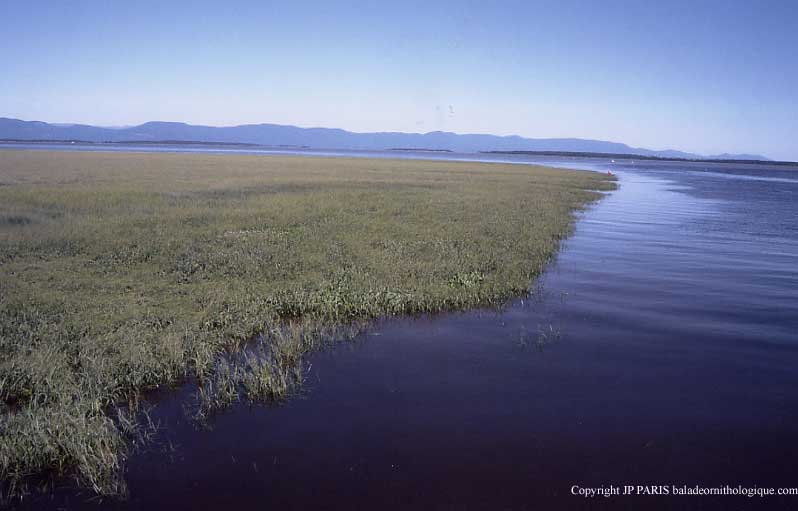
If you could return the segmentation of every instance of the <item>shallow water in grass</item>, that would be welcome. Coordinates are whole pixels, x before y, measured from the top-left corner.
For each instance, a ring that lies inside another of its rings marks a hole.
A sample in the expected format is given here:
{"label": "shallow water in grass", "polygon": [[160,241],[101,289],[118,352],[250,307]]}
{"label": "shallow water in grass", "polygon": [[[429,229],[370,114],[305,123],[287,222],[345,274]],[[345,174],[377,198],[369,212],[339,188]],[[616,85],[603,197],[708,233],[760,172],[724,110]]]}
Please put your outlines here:
{"label": "shallow water in grass", "polygon": [[[586,212],[542,283],[544,291],[499,313],[483,312],[387,322],[355,342],[311,357],[304,395],[280,407],[238,407],[214,420],[212,431],[199,431],[184,418],[183,407],[190,389],[163,395],[154,415],[166,428],[158,441],[176,446],[135,455],[128,466],[129,501],[95,504],[67,489],[26,502],[29,508],[110,509],[562,509],[606,507],[688,509],[798,506],[798,499],[726,497],[622,497],[586,499],[571,495],[571,486],[641,485],[798,487],[795,471],[798,446],[798,170],[782,167],[708,164],[628,162],[614,166],[622,187]],[[603,169],[596,160],[535,161]]]}

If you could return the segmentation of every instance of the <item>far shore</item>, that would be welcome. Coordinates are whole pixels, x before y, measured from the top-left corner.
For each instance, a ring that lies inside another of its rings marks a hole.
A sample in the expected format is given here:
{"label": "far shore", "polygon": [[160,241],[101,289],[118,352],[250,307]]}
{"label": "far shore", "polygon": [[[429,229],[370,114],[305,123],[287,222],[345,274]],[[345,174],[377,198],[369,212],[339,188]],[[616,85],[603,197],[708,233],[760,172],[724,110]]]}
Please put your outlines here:
{"label": "far shore", "polygon": [[729,159],[707,158],[689,158],[667,157],[634,154],[618,153],[584,152],[552,151],[481,151],[480,154],[494,154],[517,155],[542,156],[576,157],[589,158],[603,158],[633,160],[671,161],[686,162],[717,163],[752,164],[782,165],[789,166],[798,166],[798,162],[786,161],[779,161],[755,159]]}
{"label": "far shore", "polygon": [[[495,150],[481,151],[474,153],[461,153],[445,148],[407,148],[398,147],[382,149],[389,152],[418,152],[464,154],[474,154],[546,156],[585,158],[600,158],[630,160],[692,162],[705,163],[762,164],[784,166],[798,166],[798,162],[754,159],[691,158],[665,157],[636,154],[591,152],[553,151],[503,151]],[[122,145],[134,147],[139,146],[153,146],[157,145],[176,146],[236,147],[249,148],[308,150],[327,150],[358,151],[358,149],[344,148],[315,147],[304,145],[295,145],[283,144],[275,145],[240,142],[223,142],[192,140],[139,140],[94,142],[85,140],[5,139],[0,139],[0,148],[5,144],[58,145],[70,145],[109,146]],[[372,149],[363,152],[381,152]]]}

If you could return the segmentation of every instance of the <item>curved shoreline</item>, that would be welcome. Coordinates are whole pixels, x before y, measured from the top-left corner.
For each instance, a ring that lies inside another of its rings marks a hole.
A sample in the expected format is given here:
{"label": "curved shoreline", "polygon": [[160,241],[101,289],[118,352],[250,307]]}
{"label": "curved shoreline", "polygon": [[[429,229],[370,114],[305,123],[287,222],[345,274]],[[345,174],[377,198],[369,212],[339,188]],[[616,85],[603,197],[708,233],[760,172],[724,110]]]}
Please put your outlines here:
{"label": "curved shoreline", "polygon": [[[255,402],[283,400],[303,377],[298,370],[302,356],[324,342],[331,329],[376,317],[448,311],[501,303],[527,289],[573,227],[573,212],[602,197],[591,189],[615,187],[604,175],[542,168],[408,160],[279,158],[187,154],[1,152],[0,164],[11,183],[0,191],[18,221],[6,223],[2,282],[13,299],[1,305],[6,327],[3,402],[10,404],[0,447],[11,486],[25,482],[13,474],[31,474],[61,465],[102,495],[125,492],[118,470],[124,459],[124,427],[136,431],[135,418],[100,412],[110,403],[138,403],[141,390],[193,377],[200,379],[199,416],[206,416],[243,398]],[[260,331],[266,340],[259,349],[237,356],[244,341]],[[32,351],[23,348],[23,341],[40,347]],[[98,433],[96,446],[85,435]],[[31,257],[40,262],[33,271]]]}

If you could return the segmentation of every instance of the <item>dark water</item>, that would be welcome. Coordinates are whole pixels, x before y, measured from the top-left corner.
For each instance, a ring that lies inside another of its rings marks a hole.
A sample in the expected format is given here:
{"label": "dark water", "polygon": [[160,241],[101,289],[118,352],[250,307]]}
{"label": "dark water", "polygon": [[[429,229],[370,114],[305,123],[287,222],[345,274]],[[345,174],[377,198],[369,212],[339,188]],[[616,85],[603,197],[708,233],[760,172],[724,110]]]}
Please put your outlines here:
{"label": "dark water", "polygon": [[[151,451],[133,457],[128,466],[129,501],[95,504],[67,489],[27,503],[29,508],[110,509],[413,509],[496,510],[607,508],[707,509],[798,508],[798,497],[686,496],[597,497],[588,499],[570,494],[572,487],[640,485],[798,487],[798,169],[749,165],[629,162],[613,166],[622,186],[584,214],[553,267],[543,276],[542,291],[500,313],[484,311],[386,323],[356,342],[312,357],[305,395],[280,407],[238,407],[215,420],[213,431],[198,431],[183,418],[182,403],[187,391],[165,396],[156,414],[168,427],[159,440],[176,444],[174,452]],[[606,162],[567,159],[548,163],[606,169]]]}

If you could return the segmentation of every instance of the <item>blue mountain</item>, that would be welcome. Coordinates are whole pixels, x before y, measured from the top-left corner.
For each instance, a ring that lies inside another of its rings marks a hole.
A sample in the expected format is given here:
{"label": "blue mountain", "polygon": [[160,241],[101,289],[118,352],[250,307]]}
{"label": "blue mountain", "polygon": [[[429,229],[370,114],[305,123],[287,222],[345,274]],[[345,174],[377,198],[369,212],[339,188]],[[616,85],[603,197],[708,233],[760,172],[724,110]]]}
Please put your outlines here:
{"label": "blue mountain", "polygon": [[[589,139],[567,138],[534,139],[517,136],[500,136],[485,134],[457,134],[449,132],[409,133],[391,132],[357,133],[340,129],[324,128],[302,128],[288,125],[266,124],[255,124],[224,127],[193,125],[177,122],[148,122],[134,127],[110,128],[76,124],[68,125],[4,118],[0,118],[0,140],[115,142],[145,142],[170,141],[224,143],[241,143],[274,146],[305,146],[322,149],[381,150],[397,148],[448,150],[456,152],[505,151],[543,151],[627,154],[673,158],[717,158],[672,150],[652,150],[632,147],[621,143]],[[748,159],[767,160],[764,156],[724,154],[723,159]]]}

